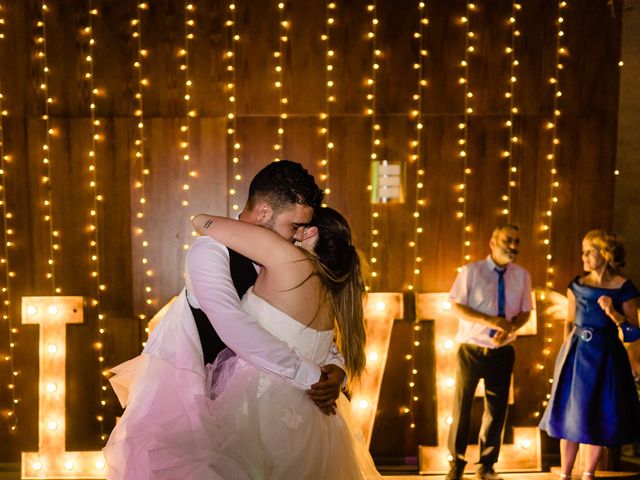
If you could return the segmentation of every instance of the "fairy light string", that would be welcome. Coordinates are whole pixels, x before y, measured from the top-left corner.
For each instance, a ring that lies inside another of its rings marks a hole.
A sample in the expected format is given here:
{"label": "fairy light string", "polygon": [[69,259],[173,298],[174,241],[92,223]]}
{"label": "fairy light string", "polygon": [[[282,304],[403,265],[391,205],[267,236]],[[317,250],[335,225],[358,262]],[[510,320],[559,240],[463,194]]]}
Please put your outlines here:
{"label": "fairy light string", "polygon": [[94,80],[94,50],[95,40],[93,34],[93,18],[98,15],[98,10],[94,7],[93,0],[89,0],[87,24],[82,30],[82,34],[86,37],[85,72],[84,77],[87,83],[90,97],[89,104],[90,126],[90,149],[88,153],[88,170],[89,182],[88,186],[92,194],[92,202],[89,212],[87,229],[89,246],[90,282],[93,286],[92,298],[89,299],[89,304],[95,311],[97,319],[97,339],[94,345],[99,366],[99,377],[98,412],[96,416],[100,429],[100,437],[103,442],[107,437],[104,426],[107,384],[107,371],[103,368],[105,360],[104,345],[104,336],[106,332],[106,317],[102,308],[102,293],[108,288],[102,282],[100,264],[100,206],[104,199],[98,187],[96,146],[102,135],[98,130],[102,123],[96,117],[96,103],[99,92]]}
{"label": "fairy light string", "polygon": [[562,57],[568,52],[562,43],[564,35],[563,26],[564,19],[562,15],[564,10],[567,6],[567,2],[563,0],[558,2],[556,25],[556,40],[554,76],[549,81],[552,86],[553,96],[553,117],[545,124],[551,135],[551,144],[550,151],[546,157],[549,167],[549,196],[547,210],[544,214],[546,219],[542,227],[543,233],[543,243],[546,247],[545,287],[549,290],[553,288],[554,269],[552,251],[552,216],[555,205],[558,201],[557,192],[559,185],[557,177],[557,152],[560,141],[558,137],[558,122],[561,114],[560,107],[560,99],[562,95],[559,82],[560,73],[564,67],[562,63]]}
{"label": "fairy light string", "polygon": [[[546,300],[546,292],[550,292],[554,287],[554,278],[555,270],[552,252],[552,239],[553,211],[558,201],[557,192],[559,185],[557,174],[557,161],[558,145],[560,145],[558,123],[561,115],[560,104],[562,93],[560,86],[560,74],[564,67],[562,60],[567,53],[567,49],[563,45],[564,34],[563,25],[564,21],[563,12],[568,6],[566,1],[560,0],[557,4],[557,16],[555,22],[556,29],[555,48],[555,63],[554,74],[549,80],[553,94],[553,110],[551,119],[547,120],[545,126],[549,133],[551,139],[549,152],[545,157],[548,163],[549,173],[549,196],[547,204],[547,209],[543,214],[543,220],[541,229],[542,237],[542,242],[545,247],[545,291],[538,296],[542,300]],[[538,365],[539,372],[552,371],[547,365],[551,360],[551,346],[553,342],[553,323],[545,322],[543,329],[544,345],[543,352],[543,360]],[[545,408],[551,393],[547,393],[546,398],[541,404],[541,408],[532,413],[534,418],[540,418],[541,410]],[[548,376],[547,381],[550,389],[554,379]]]}
{"label": "fairy light string", "polygon": [[50,123],[50,108],[54,101],[49,92],[49,78],[50,72],[47,55],[47,31],[46,24],[49,7],[44,0],[40,4],[41,16],[37,23],[39,32],[36,38],[38,49],[37,56],[41,59],[42,71],[42,81],[40,86],[44,99],[44,113],[42,117],[45,130],[45,141],[42,147],[42,166],[43,174],[40,180],[45,191],[45,197],[42,202],[44,223],[49,234],[49,249],[45,276],[50,286],[52,295],[61,294],[61,288],[57,286],[55,274],[55,251],[59,251],[59,232],[54,229],[51,169],[51,138],[54,132]]}
{"label": "fairy light string", "polygon": [[562,63],[562,56],[567,54],[566,48],[562,46],[562,39],[564,36],[562,25],[564,21],[562,14],[563,9],[567,6],[567,2],[561,0],[558,4],[558,17],[556,21],[556,46],[555,67],[554,76],[548,80],[553,87],[553,118],[547,122],[546,127],[549,131],[551,138],[551,150],[546,157],[549,163],[549,200],[545,214],[547,219],[542,228],[545,233],[543,241],[546,247],[546,253],[547,267],[545,273],[545,287],[549,289],[553,288],[553,276],[554,272],[553,261],[553,257],[551,252],[552,220],[553,210],[558,200],[556,193],[559,186],[558,180],[557,159],[558,146],[560,143],[558,136],[558,122],[560,119],[560,98],[562,95],[560,88],[560,72],[564,67]]}
{"label": "fairy light string", "polygon": [[[152,286],[153,270],[148,257],[151,245],[145,233],[145,223],[148,206],[145,189],[146,180],[151,173],[146,161],[144,140],[145,136],[143,90],[149,85],[149,81],[143,74],[143,64],[148,56],[148,51],[143,48],[142,37],[142,13],[148,10],[148,5],[145,1],[137,4],[136,17],[131,20],[132,35],[137,51],[137,55],[133,65],[137,86],[135,96],[135,108],[134,115],[136,119],[134,149],[138,167],[137,178],[134,185],[137,192],[136,225],[134,229],[134,238],[139,243],[142,254],[140,263],[144,305],[140,309],[138,316],[142,321],[146,321],[153,301],[153,290]],[[149,332],[148,326],[144,331]],[[142,346],[145,346],[146,342],[142,342]]]}
{"label": "fairy light string", "polygon": [[321,127],[321,132],[325,140],[324,157],[319,161],[321,174],[319,178],[322,184],[325,195],[323,205],[327,205],[328,196],[331,194],[330,181],[330,167],[331,153],[335,146],[331,134],[330,126],[331,106],[336,101],[335,90],[335,82],[332,75],[334,67],[335,52],[332,47],[331,40],[331,34],[332,28],[335,24],[335,18],[337,6],[335,1],[326,1],[325,14],[326,21],[325,32],[321,35],[321,39],[324,43],[325,49],[325,109],[319,116]]}
{"label": "fairy light string", "polygon": [[237,135],[237,89],[236,66],[237,48],[240,37],[236,29],[236,5],[232,0],[228,5],[226,11],[226,19],[225,23],[227,38],[227,49],[225,53],[226,69],[228,78],[225,90],[227,97],[227,149],[230,160],[228,162],[230,174],[228,190],[231,209],[230,214],[237,215],[240,205],[238,198],[238,189],[241,178],[239,165],[241,145],[238,140]]}
{"label": "fairy light string", "polygon": [[508,88],[505,93],[505,97],[509,103],[509,118],[505,123],[508,138],[507,143],[507,149],[503,151],[502,156],[507,158],[507,183],[506,194],[502,196],[502,201],[506,203],[501,213],[507,217],[507,223],[512,223],[512,202],[515,188],[517,188],[519,177],[519,170],[514,159],[514,146],[519,143],[520,139],[515,133],[514,125],[515,117],[519,112],[519,110],[515,103],[515,87],[517,80],[517,69],[519,62],[516,56],[516,39],[520,36],[520,32],[517,27],[517,22],[518,14],[522,7],[518,1],[513,1],[512,4],[511,14],[508,20],[508,24],[510,29],[510,44],[506,47],[505,52],[509,57],[509,69]]}
{"label": "fairy light string", "polygon": [[[459,19],[464,28],[465,36],[465,48],[464,57],[460,64],[464,73],[458,78],[458,84],[462,86],[464,98],[463,106],[464,110],[462,122],[458,124],[459,133],[458,144],[459,149],[458,154],[462,161],[463,172],[462,180],[457,187],[457,202],[459,206],[455,216],[461,221],[462,232],[461,236],[462,240],[461,250],[462,254],[462,263],[468,263],[471,259],[471,242],[469,233],[472,229],[467,217],[468,191],[468,183],[473,170],[469,167],[468,154],[468,132],[469,118],[474,112],[471,102],[473,95],[469,85],[469,64],[471,56],[475,51],[474,41],[475,35],[470,26],[470,15],[478,9],[474,3],[467,2],[465,15]],[[460,265],[458,271],[462,270]]]}
{"label": "fairy light string", "polygon": [[[415,164],[416,177],[415,182],[415,203],[411,218],[413,226],[413,237],[408,246],[413,261],[411,277],[408,290],[413,291],[419,286],[419,281],[422,274],[422,258],[420,254],[422,244],[421,239],[424,232],[421,211],[426,206],[424,178],[425,170],[424,157],[422,153],[424,124],[423,99],[423,93],[428,83],[425,77],[425,63],[428,56],[425,38],[426,30],[429,23],[426,2],[420,0],[417,5],[419,17],[419,29],[413,36],[417,43],[418,57],[414,64],[418,79],[416,91],[412,98],[415,103],[409,115],[415,125],[415,137],[411,144],[412,150],[408,161]],[[410,429],[415,429],[416,423],[416,412],[419,400],[416,387],[419,372],[416,351],[420,345],[419,333],[422,328],[418,317],[416,316],[412,327],[411,344],[411,350],[409,362],[409,393],[408,406],[409,424]],[[415,299],[417,308],[417,295]]]}
{"label": "fairy light string", "polygon": [[284,2],[278,2],[277,6],[278,10],[278,49],[272,53],[276,64],[274,68],[276,77],[275,86],[278,91],[279,96],[278,111],[278,117],[277,140],[274,146],[275,154],[274,161],[279,161],[282,157],[284,151],[285,131],[285,121],[288,116],[286,107],[288,103],[288,99],[285,93],[285,80],[284,69],[288,40],[288,32],[290,24],[286,17],[286,6]]}
{"label": "fairy light string", "polygon": [[[8,113],[3,106],[4,98],[0,82],[0,212],[2,216],[3,228],[2,250],[0,260],[4,273],[3,277],[4,283],[1,288],[1,313],[3,322],[7,324],[7,352],[2,354],[2,360],[8,363],[10,379],[7,388],[9,392],[9,403],[5,411],[9,432],[15,433],[18,425],[18,419],[16,409],[19,400],[16,394],[15,383],[15,366],[14,351],[16,343],[15,336],[18,332],[18,328],[13,326],[11,312],[11,280],[16,274],[11,271],[10,250],[14,245],[12,238],[14,231],[10,224],[12,216],[8,209],[6,193],[6,174],[11,157],[5,153],[4,142],[4,123]],[[0,2],[0,41],[5,39],[4,27],[5,23],[4,13],[6,7]]]}
{"label": "fairy light string", "polygon": [[[370,21],[370,28],[366,36],[370,40],[371,62],[371,68],[369,76],[366,80],[367,92],[366,98],[367,102],[366,115],[371,117],[370,148],[370,159],[372,163],[380,161],[379,156],[381,141],[381,125],[377,123],[376,106],[376,95],[377,91],[376,84],[377,71],[379,68],[378,59],[381,55],[381,51],[377,48],[376,33],[379,22],[377,15],[377,5],[375,0],[366,6]],[[380,277],[378,269],[379,229],[378,224],[380,216],[379,199],[373,197],[371,205],[370,232],[371,237],[370,244],[369,260],[371,269],[370,273],[371,279],[371,285],[366,288],[374,291],[378,289],[380,282]],[[373,190],[373,185],[369,184],[368,188],[369,192]]]}
{"label": "fairy light string", "polygon": [[[180,63],[180,71],[184,73],[184,99],[185,115],[180,128],[180,151],[181,175],[180,189],[182,198],[181,202],[181,206],[185,209],[184,218],[189,218],[187,208],[190,202],[191,178],[197,177],[197,172],[191,167],[190,140],[190,119],[197,115],[196,109],[192,107],[191,98],[191,94],[193,82],[190,76],[190,45],[194,38],[194,33],[195,21],[194,17],[195,7],[191,1],[185,0],[184,5],[185,26],[184,27],[184,46],[178,51],[178,56]],[[189,249],[189,242],[185,240],[182,246],[183,250]]]}
{"label": "fairy light string", "polygon": [[411,222],[413,226],[413,236],[408,245],[413,264],[410,282],[407,289],[412,292],[418,285],[421,274],[420,240],[424,232],[422,221],[421,210],[426,206],[424,178],[425,172],[424,157],[422,153],[424,123],[423,100],[423,92],[428,83],[424,75],[425,69],[425,63],[428,53],[425,44],[425,32],[429,23],[425,1],[418,1],[417,6],[419,17],[419,30],[412,36],[417,40],[418,58],[412,65],[417,72],[418,81],[416,91],[412,97],[414,105],[409,114],[415,125],[415,138],[411,142],[411,152],[409,158],[409,163],[414,163],[416,172],[415,185],[415,202],[413,211],[411,215]]}

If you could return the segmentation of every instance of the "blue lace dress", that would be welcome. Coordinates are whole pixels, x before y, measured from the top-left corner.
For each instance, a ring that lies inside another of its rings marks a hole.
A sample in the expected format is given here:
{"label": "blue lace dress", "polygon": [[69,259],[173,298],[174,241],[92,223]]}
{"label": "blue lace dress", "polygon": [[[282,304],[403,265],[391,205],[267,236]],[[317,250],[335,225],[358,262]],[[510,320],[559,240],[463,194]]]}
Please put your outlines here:
{"label": "blue lace dress", "polygon": [[[599,296],[606,295],[611,297],[616,311],[621,312],[623,303],[640,295],[631,281],[627,280],[620,288],[612,289],[581,285],[577,278],[568,286],[575,296],[576,305],[574,330],[564,341],[556,361],[553,386],[549,402],[539,426],[551,436],[586,444],[611,446],[640,442],[640,403],[635,386],[627,353],[618,335],[618,329],[597,303]],[[628,333],[638,332],[636,327],[624,324],[625,341],[629,339]]]}

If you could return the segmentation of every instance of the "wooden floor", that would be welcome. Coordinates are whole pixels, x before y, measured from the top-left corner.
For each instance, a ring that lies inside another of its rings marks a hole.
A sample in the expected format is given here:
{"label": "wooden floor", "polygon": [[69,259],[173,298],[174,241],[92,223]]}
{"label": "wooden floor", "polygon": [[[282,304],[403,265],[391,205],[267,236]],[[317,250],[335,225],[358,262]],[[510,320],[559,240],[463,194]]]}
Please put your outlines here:
{"label": "wooden floor", "polygon": [[[499,474],[505,480],[559,480],[559,474],[554,472],[540,472],[538,473],[521,473]],[[597,472],[599,473],[594,480],[616,479],[621,480],[635,480],[640,479],[640,472],[633,473],[629,472]],[[444,480],[445,475],[406,475],[394,476],[386,475],[382,478],[396,480]],[[473,480],[476,478],[474,474],[466,474],[464,480]],[[573,480],[580,480],[580,475],[574,475]]]}
{"label": "wooden floor", "polygon": [[[595,480],[640,480],[640,457],[636,456],[623,456],[621,468],[623,468],[627,471],[609,471],[597,470]],[[538,472],[502,473],[498,472],[504,480],[559,480],[561,471],[559,466],[552,466],[550,472]],[[389,469],[383,471],[383,478],[395,480],[444,480],[446,475],[420,475],[414,474],[410,471],[394,471],[390,469],[395,467],[388,467]],[[476,480],[474,471],[467,471],[463,480]],[[574,468],[574,474],[571,480],[579,480],[582,478]]]}
{"label": "wooden floor", "polygon": [[[558,475],[547,472],[543,472],[541,473],[523,473],[501,474],[504,480],[558,480]],[[413,476],[384,476],[385,479],[402,480],[444,480],[445,476],[443,475],[429,475],[421,476],[415,475]],[[464,477],[465,480],[471,480],[475,479],[475,475],[469,474]]]}
{"label": "wooden floor", "polygon": [[[548,473],[524,473],[506,474],[502,475],[505,480],[558,480],[558,475]],[[384,475],[383,478],[393,480],[443,480],[445,475],[427,475],[423,476],[417,475]],[[14,468],[2,468],[0,465],[0,480],[20,480],[20,476],[17,464]],[[465,476],[465,480],[474,480],[475,476],[470,474]]]}
{"label": "wooden floor", "polygon": [[[559,476],[556,473],[543,472],[539,473],[522,473],[500,474],[504,480],[558,480]],[[382,478],[393,480],[444,480],[445,475],[386,475]],[[20,480],[19,472],[14,472],[0,471],[0,480]],[[636,474],[631,477],[598,476],[595,480],[603,480],[606,478],[611,478],[640,479],[640,474]],[[473,480],[476,478],[472,473],[464,477],[465,480]],[[579,476],[575,476],[573,480],[579,480]]]}
{"label": "wooden floor", "polygon": [[[506,480],[558,480],[558,475],[548,473],[527,473],[505,474],[501,476]],[[395,476],[385,475],[383,479],[400,480],[444,480],[444,475],[429,475],[425,476],[413,475],[405,475]],[[18,471],[0,471],[0,480],[20,480],[20,475]],[[466,475],[464,480],[474,480],[474,475]]]}
{"label": "wooden floor", "polygon": [[[518,473],[500,474],[504,480],[558,480],[559,477],[556,466],[552,472],[524,473]],[[598,474],[595,480],[604,480],[608,479],[615,480],[640,480],[640,472],[633,473],[629,472],[597,472]],[[392,480],[444,480],[445,475],[418,475],[396,474],[385,474],[382,478]],[[0,480],[20,480],[19,464],[0,464]],[[464,480],[474,480],[476,475],[469,473],[464,476]],[[572,480],[579,480],[580,476],[575,475]]]}

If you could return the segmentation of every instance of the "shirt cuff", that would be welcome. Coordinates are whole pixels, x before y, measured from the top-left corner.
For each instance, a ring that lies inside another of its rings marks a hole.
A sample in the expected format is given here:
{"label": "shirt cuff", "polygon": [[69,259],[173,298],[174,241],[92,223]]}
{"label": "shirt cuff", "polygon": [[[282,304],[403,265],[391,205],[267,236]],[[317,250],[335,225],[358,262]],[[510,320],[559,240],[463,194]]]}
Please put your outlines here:
{"label": "shirt cuff", "polygon": [[300,366],[297,370],[294,378],[294,382],[303,388],[306,389],[310,388],[311,386],[319,381],[321,376],[321,372],[320,367],[316,364],[302,357]]}

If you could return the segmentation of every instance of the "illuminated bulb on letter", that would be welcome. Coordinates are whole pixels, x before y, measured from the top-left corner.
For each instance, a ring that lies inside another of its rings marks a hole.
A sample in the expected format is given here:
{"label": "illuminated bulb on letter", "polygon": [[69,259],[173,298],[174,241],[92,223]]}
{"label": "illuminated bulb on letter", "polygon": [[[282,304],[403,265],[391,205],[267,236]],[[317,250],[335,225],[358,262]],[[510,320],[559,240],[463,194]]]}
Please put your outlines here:
{"label": "illuminated bulb on letter", "polygon": [[452,306],[450,302],[448,301],[443,301],[441,304],[442,309],[446,311],[447,311],[451,310]]}
{"label": "illuminated bulb on letter", "polygon": [[38,313],[38,309],[34,306],[33,305],[29,305],[27,308],[27,314],[30,316],[34,316]]}
{"label": "illuminated bulb on letter", "polygon": [[52,393],[56,391],[57,389],[57,385],[54,383],[52,382],[47,384],[46,388],[49,393]]}
{"label": "illuminated bulb on letter", "polygon": [[452,378],[450,377],[445,380],[445,386],[449,388],[453,387],[455,383],[455,380]]}
{"label": "illuminated bulb on letter", "polygon": [[447,425],[451,425],[453,421],[453,417],[451,416],[447,416],[445,421]]}
{"label": "illuminated bulb on letter", "polygon": [[379,356],[377,352],[373,351],[368,354],[368,360],[372,362],[374,362],[378,360]]}
{"label": "illuminated bulb on letter", "polygon": [[520,443],[520,447],[524,449],[529,449],[532,445],[532,443],[530,439],[526,438],[527,439],[523,439]]}
{"label": "illuminated bulb on letter", "polygon": [[365,410],[369,407],[369,403],[368,401],[363,399],[358,402],[358,406],[361,410]]}
{"label": "illuminated bulb on letter", "polygon": [[451,350],[454,346],[454,341],[449,339],[444,342],[444,348],[447,350]]}
{"label": "illuminated bulb on letter", "polygon": [[56,421],[50,420],[47,424],[48,429],[54,431],[58,428],[58,424]]}
{"label": "illuminated bulb on letter", "polygon": [[74,463],[70,460],[68,460],[64,462],[64,468],[67,470],[72,470],[74,466]]}
{"label": "illuminated bulb on letter", "polygon": [[57,345],[53,344],[50,344],[47,348],[48,352],[51,354],[55,354],[58,352],[58,348]]}
{"label": "illuminated bulb on letter", "polygon": [[102,460],[97,460],[95,463],[95,467],[100,470],[105,468],[105,462]]}
{"label": "illuminated bulb on letter", "polygon": [[43,467],[42,463],[38,462],[34,462],[32,465],[32,468],[37,471],[40,471]]}
{"label": "illuminated bulb on letter", "polygon": [[57,315],[58,313],[58,308],[54,305],[48,307],[48,313],[51,315]]}
{"label": "illuminated bulb on letter", "polygon": [[376,303],[375,307],[378,312],[382,312],[385,310],[386,306],[387,305],[383,302],[381,301]]}

